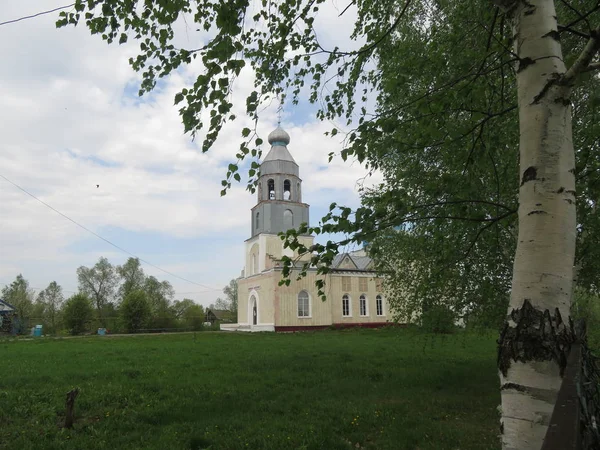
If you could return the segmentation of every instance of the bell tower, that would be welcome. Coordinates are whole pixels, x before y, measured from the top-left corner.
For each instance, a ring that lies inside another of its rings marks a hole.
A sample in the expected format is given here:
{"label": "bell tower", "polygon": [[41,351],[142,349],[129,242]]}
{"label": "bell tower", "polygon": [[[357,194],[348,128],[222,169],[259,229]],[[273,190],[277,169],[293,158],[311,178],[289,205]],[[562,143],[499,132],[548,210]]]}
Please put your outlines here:
{"label": "bell tower", "polygon": [[252,237],[262,233],[277,234],[293,228],[297,229],[302,223],[309,223],[309,205],[302,203],[301,190],[302,181],[299,177],[299,168],[287,147],[290,141],[290,135],[279,126],[269,134],[268,139],[271,148],[260,167],[260,176],[257,186],[257,204],[252,209],[251,233]]}
{"label": "bell tower", "polygon": [[[284,255],[292,257],[294,253],[290,248],[283,248],[283,242],[277,234],[292,229],[298,229],[302,223],[309,223],[309,205],[302,202],[302,194],[301,189],[302,181],[299,176],[299,168],[287,147],[290,142],[290,135],[279,126],[268,135],[268,142],[272,147],[262,162],[260,168],[260,176],[257,182],[257,204],[251,209],[251,236],[246,241],[246,261],[244,273],[245,278],[259,274],[264,271],[279,267],[279,262]],[[307,235],[299,238],[304,245],[312,245],[314,237]]]}

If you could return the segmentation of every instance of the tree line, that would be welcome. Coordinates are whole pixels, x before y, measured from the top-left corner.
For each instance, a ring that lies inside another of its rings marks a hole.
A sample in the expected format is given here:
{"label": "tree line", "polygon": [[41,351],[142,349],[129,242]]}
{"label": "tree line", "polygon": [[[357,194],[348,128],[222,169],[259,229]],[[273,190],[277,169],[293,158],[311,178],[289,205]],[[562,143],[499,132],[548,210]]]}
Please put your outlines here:
{"label": "tree line", "polygon": [[[122,265],[113,265],[103,256],[91,267],[81,266],[77,269],[78,291],[66,299],[62,287],[54,280],[46,288],[37,293],[22,274],[17,275],[14,281],[2,288],[0,298],[15,308],[15,315],[12,319],[12,332],[27,333],[32,326],[42,323],[45,335],[67,333],[75,335],[105,328],[111,332],[137,332],[141,330],[168,330],[185,329],[202,330],[206,321],[206,309],[187,297],[176,301],[174,288],[170,283],[145,274],[139,259],[131,257]],[[219,297],[208,309],[227,310],[233,321],[237,319],[237,284],[234,279],[223,290],[224,298]]]}

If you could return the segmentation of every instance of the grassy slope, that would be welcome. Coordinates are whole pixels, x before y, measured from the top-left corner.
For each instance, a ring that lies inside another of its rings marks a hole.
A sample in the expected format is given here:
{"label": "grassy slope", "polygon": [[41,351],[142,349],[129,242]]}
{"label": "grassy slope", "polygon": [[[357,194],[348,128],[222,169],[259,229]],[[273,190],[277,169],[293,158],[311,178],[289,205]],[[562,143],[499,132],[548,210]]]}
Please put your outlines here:
{"label": "grassy slope", "polygon": [[[499,399],[493,335],[457,335],[443,338],[417,334],[409,330],[366,330],[289,334],[211,334],[158,336],[154,337],[94,338],[6,342],[0,340],[0,449],[248,449],[346,449],[355,448],[440,450],[445,449],[497,449],[498,419],[496,409]],[[75,385],[82,389],[75,408],[79,419],[71,432],[58,427],[64,407],[64,394]]]}

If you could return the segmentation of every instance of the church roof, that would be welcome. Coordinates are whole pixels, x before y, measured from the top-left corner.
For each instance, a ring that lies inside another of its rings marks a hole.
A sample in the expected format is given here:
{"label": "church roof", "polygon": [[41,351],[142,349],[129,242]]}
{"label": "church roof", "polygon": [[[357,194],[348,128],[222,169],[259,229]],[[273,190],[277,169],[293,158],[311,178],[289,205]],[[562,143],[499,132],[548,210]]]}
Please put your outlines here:
{"label": "church roof", "polygon": [[269,161],[288,161],[297,164],[287,148],[290,141],[290,137],[288,133],[279,126],[275,130],[270,133],[268,137],[268,141],[271,145],[271,149],[263,161],[263,163]]}
{"label": "church roof", "polygon": [[368,266],[369,266],[372,260],[369,256],[364,255],[360,255],[354,254],[357,252],[353,252],[349,253],[342,253],[335,256],[331,267],[332,269],[340,268],[353,269],[347,266],[355,265],[356,270],[369,270]]}

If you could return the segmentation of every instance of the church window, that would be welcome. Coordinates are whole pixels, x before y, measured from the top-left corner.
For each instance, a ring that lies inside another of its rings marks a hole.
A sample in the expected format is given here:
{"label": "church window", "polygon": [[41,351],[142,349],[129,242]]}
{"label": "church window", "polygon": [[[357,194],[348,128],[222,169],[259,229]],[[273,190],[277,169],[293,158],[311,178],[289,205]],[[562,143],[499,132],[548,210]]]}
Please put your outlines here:
{"label": "church window", "polygon": [[267,197],[271,200],[274,200],[275,198],[275,183],[273,179],[269,179],[267,183],[268,187],[268,191],[269,197]]}
{"label": "church window", "polygon": [[345,291],[350,291],[351,289],[351,277],[342,277],[342,290]]}
{"label": "church window", "polygon": [[347,317],[351,315],[350,310],[350,300],[349,296],[346,293],[342,298],[342,315],[346,317]]}
{"label": "church window", "polygon": [[310,317],[310,311],[309,296],[307,292],[303,290],[298,295],[298,317]]}
{"label": "church window", "polygon": [[359,278],[359,291],[363,291],[363,292],[368,290],[368,278],[364,277],[360,277],[362,278]]}
{"label": "church window", "polygon": [[284,192],[283,195],[284,200],[290,200],[291,198],[291,185],[290,180],[285,179],[287,180],[284,181],[283,192]]}
{"label": "church window", "polygon": [[257,232],[260,227],[260,213],[258,212],[257,211],[256,215],[255,228]]}
{"label": "church window", "polygon": [[360,313],[361,316],[366,316],[368,315],[367,304],[366,296],[363,294],[362,294],[359,299]]}
{"label": "church window", "polygon": [[300,184],[298,181],[297,186],[296,195],[297,199],[296,200],[297,202],[301,202],[301,197]]}
{"label": "church window", "polygon": [[377,315],[379,316],[383,316],[383,302],[382,297],[381,295],[377,295],[376,298],[376,303]]}
{"label": "church window", "polygon": [[283,220],[284,230],[288,230],[293,228],[293,214],[291,210],[287,209],[286,209],[283,214]]}

